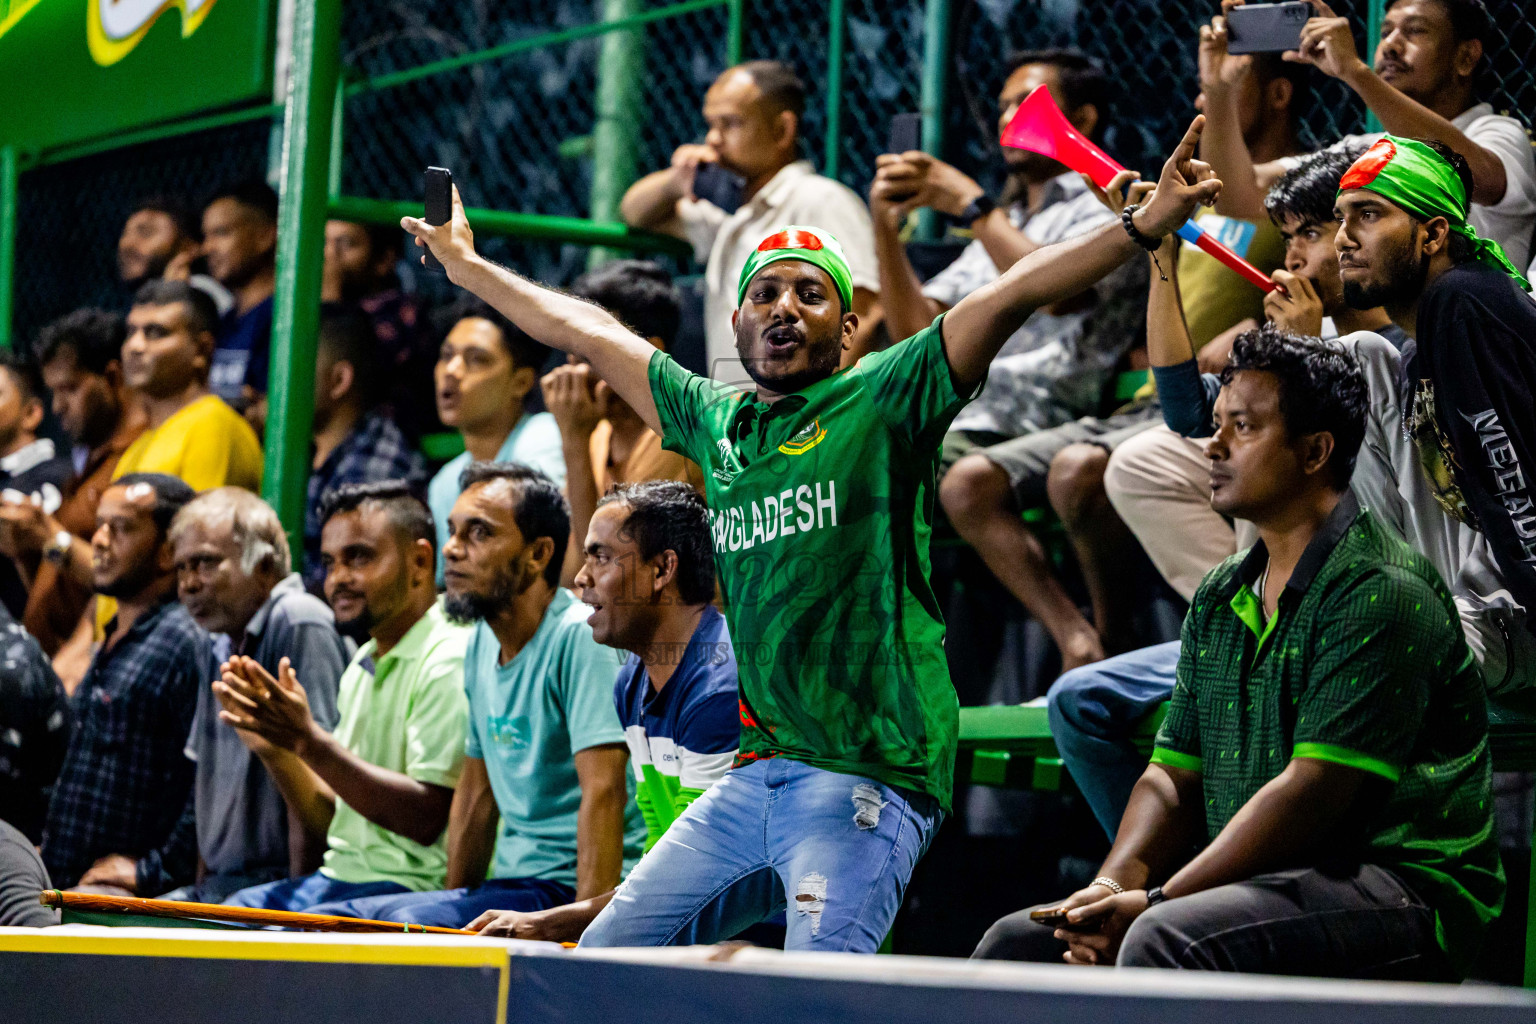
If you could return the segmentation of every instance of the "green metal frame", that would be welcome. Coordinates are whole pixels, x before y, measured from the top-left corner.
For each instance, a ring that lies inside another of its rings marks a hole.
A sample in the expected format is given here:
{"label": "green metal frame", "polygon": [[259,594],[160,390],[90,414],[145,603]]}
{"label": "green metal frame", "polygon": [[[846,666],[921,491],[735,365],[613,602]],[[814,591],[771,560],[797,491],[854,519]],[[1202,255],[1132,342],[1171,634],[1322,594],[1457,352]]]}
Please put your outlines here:
{"label": "green metal frame", "polygon": [[[1369,0],[1366,15],[1366,39],[1367,53],[1363,55],[1368,64],[1373,64],[1374,51],[1380,39],[1385,10],[1388,0]],[[1376,132],[1382,130],[1381,121],[1368,107],[1366,111],[1365,132]]]}
{"label": "green metal frame", "polygon": [[15,146],[0,146],[0,348],[10,348],[13,317],[16,224],[18,213],[19,158]]}

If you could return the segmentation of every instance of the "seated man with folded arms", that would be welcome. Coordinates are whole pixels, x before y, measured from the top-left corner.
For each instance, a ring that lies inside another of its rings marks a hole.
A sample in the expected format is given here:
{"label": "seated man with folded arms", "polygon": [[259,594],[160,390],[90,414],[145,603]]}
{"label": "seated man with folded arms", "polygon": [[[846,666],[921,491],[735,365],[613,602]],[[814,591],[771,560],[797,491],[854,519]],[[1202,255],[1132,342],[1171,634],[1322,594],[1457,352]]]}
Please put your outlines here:
{"label": "seated man with folded arms", "polygon": [[[179,512],[171,527],[180,601],[196,622],[212,635],[205,681],[220,678],[222,665],[234,656],[249,656],[275,677],[284,658],[291,662],[320,728],[335,728],[337,684],[348,662],[348,649],[336,631],[332,612],[322,601],[306,592],[301,575],[290,571],[290,550],[280,519],[271,507],[250,491],[229,487],[203,493]],[[264,767],[234,730],[218,719],[219,706],[209,685],[200,686],[186,754],[196,765],[193,787],[200,871],[196,884],[179,889],[166,898],[217,904],[241,888],[307,873],[317,866],[324,849],[324,831],[308,831],[288,808]]]}
{"label": "seated man with folded arms", "polygon": [[1059,903],[1064,916],[1044,925],[1022,911],[995,923],[975,952],[980,957],[1047,960],[1063,956],[1069,962],[1341,977],[1452,980],[1464,974],[1503,901],[1504,882],[1493,830],[1486,700],[1480,674],[1459,626],[1457,609],[1438,572],[1361,506],[1349,483],[1365,431],[1369,395],[1361,369],[1343,347],[1294,336],[1268,325],[1239,337],[1223,376],[1210,443],[1212,503],[1219,511],[1254,522],[1261,540],[1208,574],[1184,623],[1177,684],[1150,763],[1134,790],[1111,852],[1091,885]]}
{"label": "seated man with folded arms", "polygon": [[454,621],[474,624],[464,665],[470,712],[464,771],[453,797],[448,826],[448,891],[349,900],[320,907],[316,912],[460,928],[490,909],[540,910],[609,892],[641,854],[645,825],[627,789],[625,735],[612,703],[613,682],[621,664],[616,652],[597,643],[587,621],[593,610],[557,584],[570,529],[568,507],[556,484],[545,474],[518,464],[472,463],[458,482],[461,490],[450,517],[444,608]]}
{"label": "seated man with folded arms", "polygon": [[[645,820],[648,851],[690,804],[725,774],[737,754],[739,735],[737,668],[725,619],[711,604],[715,593],[715,563],[707,509],[701,497],[684,482],[660,481],[620,486],[601,500],[586,536],[584,565],[575,580],[584,602],[594,610],[589,621],[596,642],[632,652],[611,692],[628,744],[636,782],[636,801]],[[484,934],[573,942],[615,895],[611,889],[587,900],[535,912],[488,910],[468,926]]]}
{"label": "seated man with folded arms", "polygon": [[275,676],[250,656],[233,657],[213,689],[222,706],[220,715],[259,756],[303,829],[327,835],[327,849],[318,872],[240,890],[225,901],[231,905],[301,912],[326,901],[441,887],[447,862],[444,828],[462,764],[467,708],[462,681],[468,631],[450,622],[438,602],[434,582],[433,524],[426,506],[401,482],[339,487],[327,497],[321,556],[327,568],[326,594],[340,627],[365,627],[371,638],[360,648],[338,683],[338,723],[333,733],[319,727],[290,660],[284,657]]}

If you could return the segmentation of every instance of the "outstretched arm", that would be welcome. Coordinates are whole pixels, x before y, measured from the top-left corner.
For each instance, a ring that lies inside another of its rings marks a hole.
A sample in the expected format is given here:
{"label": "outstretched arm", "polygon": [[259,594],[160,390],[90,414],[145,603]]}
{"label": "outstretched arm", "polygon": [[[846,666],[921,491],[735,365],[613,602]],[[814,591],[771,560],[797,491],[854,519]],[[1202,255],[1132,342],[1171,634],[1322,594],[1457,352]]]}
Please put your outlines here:
{"label": "outstretched arm", "polygon": [[[953,308],[942,323],[946,355],[958,385],[965,389],[979,383],[1002,345],[1035,309],[1085,290],[1137,252],[1137,248],[1118,221],[1076,238],[1035,250],[1013,266],[996,281],[968,295]],[[1133,216],[1138,232],[1158,239],[1176,231],[1199,205],[1213,203],[1222,185],[1205,164],[1194,159],[1204,121],[1198,115],[1164,166],[1156,190],[1148,204]]]}
{"label": "outstretched arm", "polygon": [[416,245],[427,247],[442,263],[450,280],[486,301],[537,341],[588,360],[599,378],[608,382],[654,432],[662,429],[649,384],[648,369],[656,348],[595,304],[537,284],[481,257],[474,249],[473,235],[455,186],[451,221],[436,227],[418,218],[402,218],[402,227],[417,238]]}

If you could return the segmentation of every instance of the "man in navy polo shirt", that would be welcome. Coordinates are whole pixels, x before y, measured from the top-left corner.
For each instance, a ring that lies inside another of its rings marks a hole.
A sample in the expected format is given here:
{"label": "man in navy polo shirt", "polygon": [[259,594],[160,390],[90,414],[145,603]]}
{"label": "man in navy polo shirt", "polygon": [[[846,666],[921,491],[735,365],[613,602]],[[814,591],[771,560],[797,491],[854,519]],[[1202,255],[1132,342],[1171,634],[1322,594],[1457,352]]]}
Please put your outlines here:
{"label": "man in navy polo shirt", "polygon": [[[589,621],[596,641],[633,652],[619,673],[613,694],[636,778],[636,798],[647,827],[646,850],[650,849],[695,800],[727,772],[738,750],[739,728],[736,663],[724,617],[711,605],[715,592],[715,567],[706,505],[689,484],[677,481],[655,481],[618,487],[599,503],[586,536],[584,564],[575,581],[584,602],[594,609]],[[557,941],[573,941],[623,887],[589,899],[537,912],[488,911],[469,926],[486,934]]]}

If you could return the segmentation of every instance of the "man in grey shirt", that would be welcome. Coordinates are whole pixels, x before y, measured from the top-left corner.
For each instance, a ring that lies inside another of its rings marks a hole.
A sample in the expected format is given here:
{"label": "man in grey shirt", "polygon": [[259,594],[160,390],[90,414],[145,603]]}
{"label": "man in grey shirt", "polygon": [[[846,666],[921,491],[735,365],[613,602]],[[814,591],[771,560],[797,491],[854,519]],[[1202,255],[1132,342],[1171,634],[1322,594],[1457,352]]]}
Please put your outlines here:
{"label": "man in grey shirt", "polygon": [[[276,677],[281,659],[288,658],[304,686],[316,720],[327,730],[335,726],[337,685],[351,653],[336,630],[330,608],[306,592],[300,575],[289,572],[290,550],[277,514],[254,494],[239,488],[218,488],[199,496],[178,514],[171,527],[180,599],[194,619],[212,634],[208,683],[220,677],[222,664],[235,654],[252,657]],[[217,704],[207,684],[201,690],[185,753],[196,763],[194,806],[200,866],[198,883],[169,894],[171,898],[217,903],[238,889],[312,871],[324,849],[324,835],[307,835],[289,815],[284,801],[261,764],[231,726],[219,721]]]}

